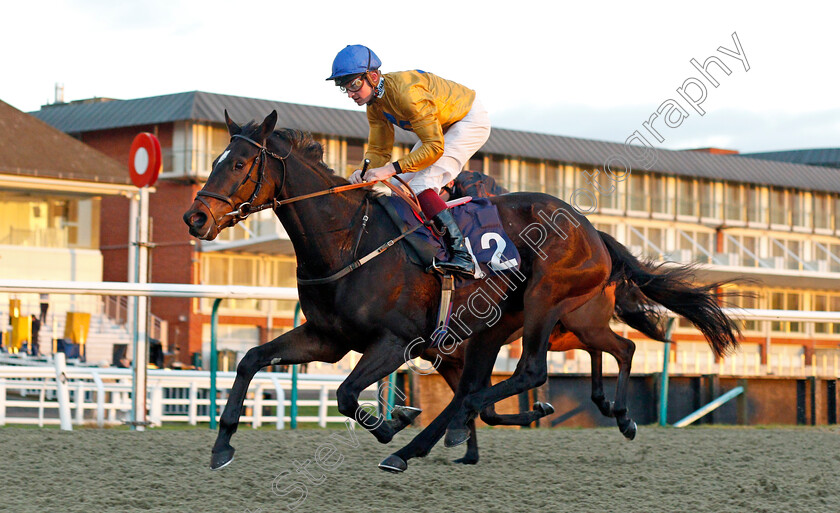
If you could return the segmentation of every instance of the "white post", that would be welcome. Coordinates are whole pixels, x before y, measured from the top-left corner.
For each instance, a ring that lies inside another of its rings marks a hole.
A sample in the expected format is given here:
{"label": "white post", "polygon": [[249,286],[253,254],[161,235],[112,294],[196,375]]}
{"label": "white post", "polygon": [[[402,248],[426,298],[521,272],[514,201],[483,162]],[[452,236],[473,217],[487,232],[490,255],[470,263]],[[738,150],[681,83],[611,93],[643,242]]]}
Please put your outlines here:
{"label": "white post", "polygon": [[60,429],[67,431],[72,431],[69,400],[69,391],[67,385],[65,353],[59,352],[54,355],[57,389],[57,394],[59,405]]}
{"label": "white post", "polygon": [[327,407],[328,394],[327,385],[322,385],[320,390],[319,399],[319,409],[318,413],[319,419],[319,426],[325,429],[326,425]]}
{"label": "white post", "polygon": [[97,411],[96,416],[97,426],[101,428],[104,426],[104,404],[105,396],[104,385],[102,380],[98,373],[95,371],[91,373],[97,389]]}
{"label": "white post", "polygon": [[[133,413],[132,426],[134,430],[143,431],[146,424],[146,400],[147,386],[146,379],[148,352],[148,338],[147,327],[148,297],[140,296],[135,299],[134,318],[134,351],[133,368],[134,376],[132,394],[133,401],[132,408]],[[135,266],[136,272],[134,277],[136,283],[147,283],[148,265],[148,238],[149,220],[148,216],[149,200],[148,188],[140,188],[139,218],[137,222],[137,239],[135,248],[136,256]]]}
{"label": "white post", "polygon": [[189,424],[193,426],[197,425],[197,386],[195,381],[191,381],[189,391],[188,419]]}
{"label": "white post", "polygon": [[276,425],[277,430],[284,430],[285,402],[285,392],[277,377],[271,375],[271,379],[275,387],[277,398],[277,408],[276,412],[277,416]]}
{"label": "white post", "polygon": [[262,408],[262,384],[257,384],[255,388],[254,395],[253,405],[252,424],[252,428],[255,429],[259,428],[261,426]]}
{"label": "white post", "polygon": [[43,381],[41,387],[39,397],[38,420],[38,426],[43,428],[44,422],[44,413],[45,399],[46,385],[46,381]]}
{"label": "white post", "polygon": [[151,403],[149,408],[150,410],[150,424],[158,427],[162,425],[163,403],[163,391],[161,383],[157,382],[153,387],[151,391]]}
{"label": "white post", "polygon": [[81,379],[76,382],[76,424],[81,426],[84,422],[84,406],[85,398],[84,383]]}

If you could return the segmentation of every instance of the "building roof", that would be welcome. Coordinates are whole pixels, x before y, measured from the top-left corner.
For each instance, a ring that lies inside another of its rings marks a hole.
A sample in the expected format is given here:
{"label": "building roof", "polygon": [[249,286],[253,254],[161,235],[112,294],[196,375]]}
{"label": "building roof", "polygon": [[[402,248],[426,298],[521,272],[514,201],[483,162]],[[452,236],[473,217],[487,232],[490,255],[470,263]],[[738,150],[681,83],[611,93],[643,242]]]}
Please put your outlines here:
{"label": "building roof", "polygon": [[840,168],[840,148],[823,148],[819,149],[810,149],[779,151],[755,153],[742,154],[744,157],[768,160],[817,166]]}
{"label": "building roof", "polygon": [[0,131],[3,135],[0,139],[0,174],[8,174],[67,179],[91,182],[101,182],[121,184],[131,184],[127,166],[122,164],[46,123],[5,103],[0,100]]}
{"label": "building roof", "polygon": [[[77,133],[122,127],[190,120],[222,123],[225,108],[236,121],[260,120],[274,108],[278,111],[280,126],[305,130],[310,132],[365,140],[369,134],[365,112],[320,107],[194,91],[132,100],[115,100],[92,103],[74,103],[49,106],[31,114],[63,131]],[[729,155],[722,155],[699,152],[657,149],[655,162],[649,170],[667,174],[840,193],[840,177],[836,171],[814,166]],[[626,154],[626,145],[618,143],[498,128],[493,128],[490,138],[480,152],[522,158],[573,163],[601,167],[608,156]],[[395,141],[411,145],[416,139],[408,132],[396,130]]]}

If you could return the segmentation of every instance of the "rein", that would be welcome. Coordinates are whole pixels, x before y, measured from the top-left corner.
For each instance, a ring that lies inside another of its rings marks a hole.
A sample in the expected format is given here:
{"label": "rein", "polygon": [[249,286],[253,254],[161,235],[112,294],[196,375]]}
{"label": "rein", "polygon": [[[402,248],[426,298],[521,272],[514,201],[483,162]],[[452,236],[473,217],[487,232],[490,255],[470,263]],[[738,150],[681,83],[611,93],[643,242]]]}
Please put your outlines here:
{"label": "rein", "polygon": [[[233,210],[222,216],[221,221],[226,217],[233,217],[236,222],[242,221],[252,214],[269,208],[276,209],[284,205],[320,196],[339,193],[370,186],[382,182],[402,199],[423,219],[422,210],[416,195],[406,182],[394,175],[411,193],[411,197],[399,187],[393,185],[386,179],[332,187],[328,189],[281,200],[274,197],[269,202],[256,206],[252,206],[265,182],[265,170],[267,157],[270,156],[280,161],[283,165],[281,184],[276,194],[281,193],[285,185],[287,172],[285,161],[291,154],[292,147],[284,157],[268,150],[266,146],[248,137],[237,134],[230,139],[240,138],[259,148],[260,152],[252,163],[246,176],[231,194],[227,196],[214,192],[202,190],[197,193],[196,200],[202,203],[209,211],[217,229],[221,230],[221,224],[204,198],[208,197],[220,200],[230,205]],[[327,283],[337,280],[351,272],[390,248],[400,240],[422,227],[426,223],[421,223],[384,243],[373,251],[326,278],[308,279],[297,279],[299,285],[314,285]],[[255,182],[255,188],[250,198],[236,206],[232,197],[248,181]],[[363,225],[354,245],[354,257],[368,219],[367,207],[363,219]],[[251,176],[256,166],[258,170],[257,180],[252,180]]]}

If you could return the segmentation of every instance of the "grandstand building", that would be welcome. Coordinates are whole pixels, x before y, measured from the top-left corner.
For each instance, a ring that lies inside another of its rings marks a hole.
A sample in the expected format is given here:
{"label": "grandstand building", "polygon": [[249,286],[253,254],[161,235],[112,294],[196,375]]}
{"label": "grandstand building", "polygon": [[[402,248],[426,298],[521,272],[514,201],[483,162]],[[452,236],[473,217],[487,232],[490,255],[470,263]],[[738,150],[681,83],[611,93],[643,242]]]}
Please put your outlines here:
{"label": "grandstand building", "polygon": [[[698,281],[749,277],[751,283],[733,286],[733,290],[754,293],[736,300],[739,307],[840,312],[840,177],[834,168],[744,157],[728,151],[656,151],[656,161],[648,168],[635,169],[620,182],[599,171],[608,157],[623,152],[622,144],[494,128],[487,143],[467,167],[489,174],[513,191],[542,191],[569,201],[578,190],[589,191],[575,196],[597,228],[613,235],[633,252],[656,260],[698,264]],[[154,132],[163,144],[164,164],[151,204],[153,222],[152,281],[174,283],[295,286],[295,263],[292,247],[279,222],[267,210],[223,233],[218,240],[192,245],[181,216],[208,176],[212,162],[230,140],[222,117],[225,108],[236,122],[260,120],[274,108],[279,112],[278,125],[310,131],[325,147],[325,163],[346,177],[362,160],[368,131],[365,113],[200,92],[189,92],[134,100],[93,100],[46,106],[32,115],[119,161],[127,161],[130,143],[136,132]],[[820,364],[837,366],[839,323],[772,322],[743,321],[745,341],[740,352],[725,362],[755,370]],[[291,327],[293,303],[280,301],[228,300],[221,310],[221,347],[241,351],[268,340]],[[152,312],[169,322],[169,343],[186,363],[195,352],[207,352],[211,303],[205,300],[153,299]],[[102,196],[101,237],[104,280],[125,280],[128,201],[118,196]],[[695,329],[680,324],[674,332],[675,361],[701,372],[720,366]],[[634,370],[648,369],[663,346],[621,329],[638,344]],[[409,151],[414,135],[397,129],[394,159]],[[552,361],[567,370],[573,356],[558,356]]]}

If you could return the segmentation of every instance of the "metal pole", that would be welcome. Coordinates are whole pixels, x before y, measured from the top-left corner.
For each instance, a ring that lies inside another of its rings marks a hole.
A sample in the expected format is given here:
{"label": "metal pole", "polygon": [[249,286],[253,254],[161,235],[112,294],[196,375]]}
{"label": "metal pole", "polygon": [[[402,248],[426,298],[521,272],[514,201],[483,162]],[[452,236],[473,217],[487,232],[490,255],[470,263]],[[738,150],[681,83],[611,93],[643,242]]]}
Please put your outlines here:
{"label": "metal pole", "polygon": [[[140,296],[135,299],[134,310],[134,343],[132,405],[133,416],[131,425],[133,430],[143,431],[146,424],[146,378],[148,354],[148,341],[147,320],[148,296]],[[149,193],[148,188],[141,188],[139,192],[139,216],[137,224],[137,236],[135,246],[135,273],[134,277],[136,283],[147,283],[148,251],[147,247],[149,222]]]}
{"label": "metal pole", "polygon": [[665,341],[663,365],[663,370],[661,375],[660,388],[660,398],[659,421],[660,426],[667,426],[668,394],[669,368],[670,353],[671,337],[675,322],[675,318],[668,318],[665,336]]}
{"label": "metal pole", "polygon": [[679,428],[684,427],[690,424],[717,408],[731,399],[744,392],[744,387],[738,386],[701,408],[682,419],[672,425]]}
{"label": "metal pole", "polygon": [[216,396],[217,392],[216,371],[217,373],[217,337],[218,311],[222,298],[216,298],[213,304],[211,318],[211,341],[209,359],[210,357],[210,390],[209,394],[210,402],[209,412],[210,420],[210,429],[215,430],[217,426],[217,422],[216,418],[217,412],[217,400]]}
{"label": "metal pole", "polygon": [[386,414],[385,416],[386,420],[390,420],[392,417],[391,413],[394,407],[395,400],[396,378],[397,374],[395,370],[389,376],[389,383],[387,401]]}
{"label": "metal pole", "polygon": [[[296,364],[292,366],[292,378],[290,403],[290,429],[296,429],[297,425],[297,419],[298,407],[297,403],[298,397],[298,367]],[[295,307],[293,324],[296,329],[300,324],[301,308],[299,300]]]}

